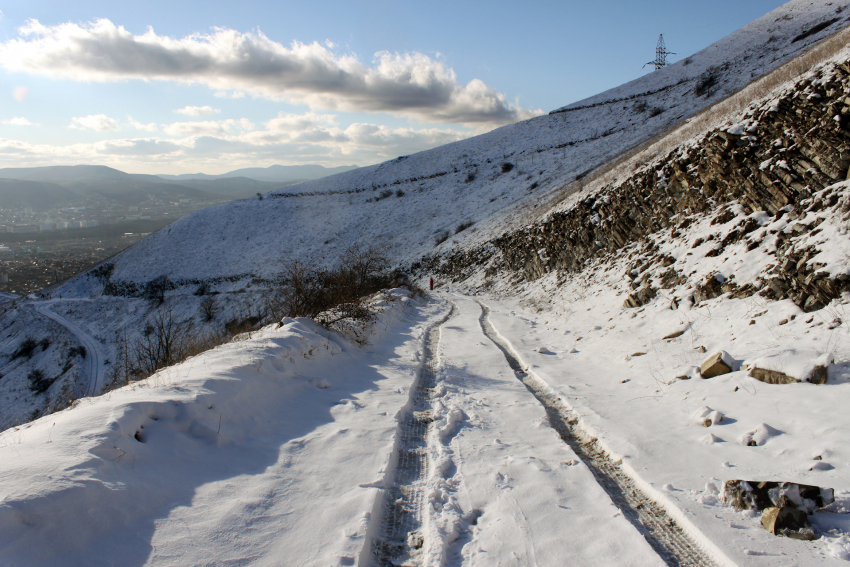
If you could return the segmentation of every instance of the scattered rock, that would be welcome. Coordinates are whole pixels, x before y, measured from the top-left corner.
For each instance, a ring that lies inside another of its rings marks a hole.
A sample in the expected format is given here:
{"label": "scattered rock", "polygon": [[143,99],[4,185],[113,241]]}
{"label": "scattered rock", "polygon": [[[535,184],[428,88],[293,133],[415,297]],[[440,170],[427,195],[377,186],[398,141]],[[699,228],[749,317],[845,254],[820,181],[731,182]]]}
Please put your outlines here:
{"label": "scattered rock", "polygon": [[800,380],[779,371],[754,367],[749,370],[749,376],[763,382],[770,384],[786,384],[799,383]]}
{"label": "scattered rock", "polygon": [[811,376],[803,377],[813,384],[817,384],[821,385],[826,383],[828,379],[829,368],[834,362],[834,356],[830,353],[826,353],[819,357],[813,361],[814,367],[811,372]]}
{"label": "scattered rock", "polygon": [[780,320],[778,323],[779,326],[784,325],[788,323],[788,319],[787,318]]}
{"label": "scattered rock", "polygon": [[744,434],[740,440],[741,444],[747,446],[762,446],[772,437],[780,435],[782,432],[764,423],[761,423],[753,430]]}
{"label": "scattered rock", "polygon": [[696,348],[697,351],[701,353],[705,353],[706,352],[706,348],[704,346],[700,346]]}
{"label": "scattered rock", "polygon": [[725,374],[732,371],[732,366],[731,357],[724,351],[718,351],[704,360],[700,368],[701,375],[705,378],[710,378]]}
{"label": "scattered rock", "polygon": [[629,356],[634,357],[642,356],[648,354],[645,352],[640,351],[633,353]]}
{"label": "scattered rock", "polygon": [[704,406],[695,412],[692,416],[692,422],[693,422],[704,427],[709,427],[723,421],[723,414],[707,406]]}
{"label": "scattered rock", "polygon": [[811,529],[807,514],[804,511],[788,506],[782,507],[772,507],[765,509],[762,515],[762,525],[766,530],[775,535],[782,535],[796,539],[811,540],[815,539],[814,533]]}
{"label": "scattered rock", "polygon": [[828,366],[817,365],[814,368],[812,376],[809,381],[813,384],[821,385],[826,384],[828,377]]}
{"label": "scattered rock", "polygon": [[834,502],[834,489],[788,482],[729,480],[724,483],[721,498],[727,504],[739,510],[764,510],[771,507],[790,507],[797,508],[807,513],[811,513]]}
{"label": "scattered rock", "polygon": [[636,292],[628,296],[624,303],[624,308],[634,308],[642,306],[646,304],[656,297],[656,292],[651,286],[645,286]]}
{"label": "scattered rock", "polygon": [[662,340],[668,340],[673,339],[679,337],[685,333],[685,330],[680,330],[664,336]]}

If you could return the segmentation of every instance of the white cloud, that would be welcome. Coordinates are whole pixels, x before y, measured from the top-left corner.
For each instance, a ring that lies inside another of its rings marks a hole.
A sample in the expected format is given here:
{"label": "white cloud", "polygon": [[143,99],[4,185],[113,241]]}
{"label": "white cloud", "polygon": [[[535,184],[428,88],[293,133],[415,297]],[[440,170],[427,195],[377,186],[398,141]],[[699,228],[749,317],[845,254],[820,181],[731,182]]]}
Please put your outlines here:
{"label": "white cloud", "polygon": [[443,63],[420,53],[378,52],[370,67],[351,54],[337,54],[327,45],[294,42],[288,47],[271,40],[261,33],[243,33],[228,29],[217,29],[211,34],[195,34],[179,39],[158,35],[151,29],[137,36],[104,18],[85,25],[73,23],[46,26],[32,19],[20,29],[20,37],[0,44],[0,63],[6,70],[84,81],[117,81],[129,79],[153,79],[203,84],[219,92],[246,92],[271,99],[306,103],[314,108],[354,111],[387,112],[430,121],[472,124],[505,124],[538,115],[541,111],[524,109],[508,102],[504,94],[475,78],[464,86],[458,82],[454,71]]}
{"label": "white cloud", "polygon": [[130,116],[128,115],[127,119],[131,126],[136,129],[150,132],[158,130],[156,123],[150,123],[146,124],[136,121]]}
{"label": "white cloud", "polygon": [[84,130],[89,129],[97,131],[110,131],[119,129],[118,122],[114,119],[110,118],[103,114],[99,114],[97,115],[90,115],[82,117],[73,117],[68,127],[74,129]]}
{"label": "white cloud", "polygon": [[163,125],[163,131],[167,134],[173,136],[225,136],[253,129],[255,124],[244,118],[239,120],[229,119],[218,121],[182,122],[178,122],[167,125]]}
{"label": "white cloud", "polygon": [[281,114],[258,126],[245,119],[195,122],[179,122],[161,126],[159,132],[175,138],[132,138],[62,145],[38,144],[9,139],[0,139],[0,166],[47,165],[73,162],[82,163],[101,163],[138,171],[162,172],[165,168],[182,168],[211,171],[277,163],[319,163],[325,165],[337,165],[353,163],[368,164],[423,150],[469,137],[473,132],[434,128],[427,129],[393,128],[381,125],[358,123],[342,128],[334,115],[309,112],[304,114]]}
{"label": "white cloud", "polygon": [[24,117],[12,117],[14,118],[3,120],[2,124],[10,125],[23,126],[35,126],[38,124],[34,124]]}
{"label": "white cloud", "polygon": [[207,116],[215,113],[219,113],[221,111],[219,109],[215,109],[209,106],[186,106],[180,109],[176,109],[172,112],[192,116]]}

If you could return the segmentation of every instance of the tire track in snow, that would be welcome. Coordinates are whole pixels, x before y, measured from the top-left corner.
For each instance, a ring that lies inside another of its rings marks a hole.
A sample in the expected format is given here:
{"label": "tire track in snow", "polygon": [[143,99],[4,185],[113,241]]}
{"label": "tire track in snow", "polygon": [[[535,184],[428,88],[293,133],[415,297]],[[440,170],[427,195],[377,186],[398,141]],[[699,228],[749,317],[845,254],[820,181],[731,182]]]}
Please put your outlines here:
{"label": "tire track in snow", "polygon": [[578,426],[578,416],[546,388],[540,379],[530,373],[508,342],[502,337],[489,321],[490,308],[478,300],[482,310],[479,320],[484,333],[502,352],[519,379],[544,407],[551,426],[590,469],[596,480],[623,514],[642,534],[650,545],[669,566],[713,567],[717,565],[684,531],[660,505],[641,491],[633,480],[623,469],[620,462],[613,460],[602,448],[596,438],[590,438]]}
{"label": "tire track in snow", "polygon": [[370,542],[374,565],[390,567],[401,565],[417,565],[422,554],[426,547],[424,535],[421,530],[426,512],[423,508],[427,486],[429,457],[427,442],[433,417],[431,413],[431,400],[435,385],[440,362],[438,355],[442,326],[457,313],[457,306],[451,302],[451,311],[427,329],[423,346],[423,358],[410,400],[399,420],[392,482],[388,482],[384,490],[379,534]]}

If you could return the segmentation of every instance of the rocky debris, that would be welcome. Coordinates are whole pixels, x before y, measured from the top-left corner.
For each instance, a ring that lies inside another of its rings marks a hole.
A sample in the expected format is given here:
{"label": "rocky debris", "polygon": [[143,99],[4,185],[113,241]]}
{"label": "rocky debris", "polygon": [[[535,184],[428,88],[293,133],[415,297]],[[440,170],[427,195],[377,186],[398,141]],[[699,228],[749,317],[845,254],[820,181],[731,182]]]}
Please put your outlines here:
{"label": "rocky debris", "polygon": [[788,482],[766,481],[729,480],[724,483],[721,498],[725,503],[739,510],[753,510],[760,511],[772,507],[790,507],[797,508],[809,514],[834,502],[834,489]]}
{"label": "rocky debris", "polygon": [[718,297],[723,293],[722,284],[724,280],[719,279],[716,275],[710,275],[705,278],[704,282],[695,289],[694,294],[694,302],[698,304],[704,301]]}
{"label": "rocky debris", "polygon": [[808,380],[813,384],[821,385],[826,384],[828,379],[828,375],[829,363],[825,365],[816,365],[813,370],[812,375]]}
{"label": "rocky debris", "polygon": [[675,338],[677,338],[684,334],[686,332],[685,330],[681,330],[669,334],[663,337],[662,340],[671,340]]}
{"label": "rocky debris", "polygon": [[703,378],[711,378],[731,372],[732,368],[731,357],[724,351],[718,351],[705,359],[700,367],[700,372]]}
{"label": "rocky debris", "polygon": [[810,541],[816,539],[816,536],[812,530],[807,515],[804,511],[788,506],[782,507],[771,507],[764,510],[761,520],[763,526],[766,530],[775,535],[780,535],[792,538]]}
{"label": "rocky debris", "polygon": [[748,510],[763,511],[761,521],[764,528],[774,535],[806,540],[812,540],[817,538],[807,517],[817,510],[834,502],[834,493],[833,489],[787,482],[730,480],[724,483],[720,499],[727,504],[739,510]]}
{"label": "rocky debris", "polygon": [[634,308],[642,306],[649,302],[656,296],[656,292],[653,288],[646,286],[634,293],[629,295],[624,302],[624,307],[629,308]]}
{"label": "rocky debris", "polygon": [[788,384],[799,383],[801,380],[779,371],[754,367],[749,370],[749,376],[755,379],[768,384]]}

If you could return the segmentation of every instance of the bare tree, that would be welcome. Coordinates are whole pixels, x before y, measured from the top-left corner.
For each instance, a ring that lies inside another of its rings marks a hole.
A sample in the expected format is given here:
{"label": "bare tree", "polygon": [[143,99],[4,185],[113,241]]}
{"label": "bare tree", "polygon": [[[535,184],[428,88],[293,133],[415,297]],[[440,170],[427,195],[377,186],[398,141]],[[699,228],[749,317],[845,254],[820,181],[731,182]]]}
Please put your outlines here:
{"label": "bare tree", "polygon": [[389,268],[389,260],[383,248],[375,246],[366,246],[356,242],[344,252],[341,264],[341,269],[347,271],[351,274],[353,287],[351,291],[356,298],[370,292],[379,278]]}
{"label": "bare tree", "polygon": [[161,368],[180,362],[184,359],[192,341],[192,331],[191,324],[187,322],[180,323],[175,320],[170,310],[166,309],[156,314],[145,330],[142,336],[131,348],[131,356],[136,374],[143,373],[147,375],[151,375]]}
{"label": "bare tree", "polygon": [[200,302],[199,309],[204,322],[209,322],[213,320],[219,309],[215,296],[208,295]]}

